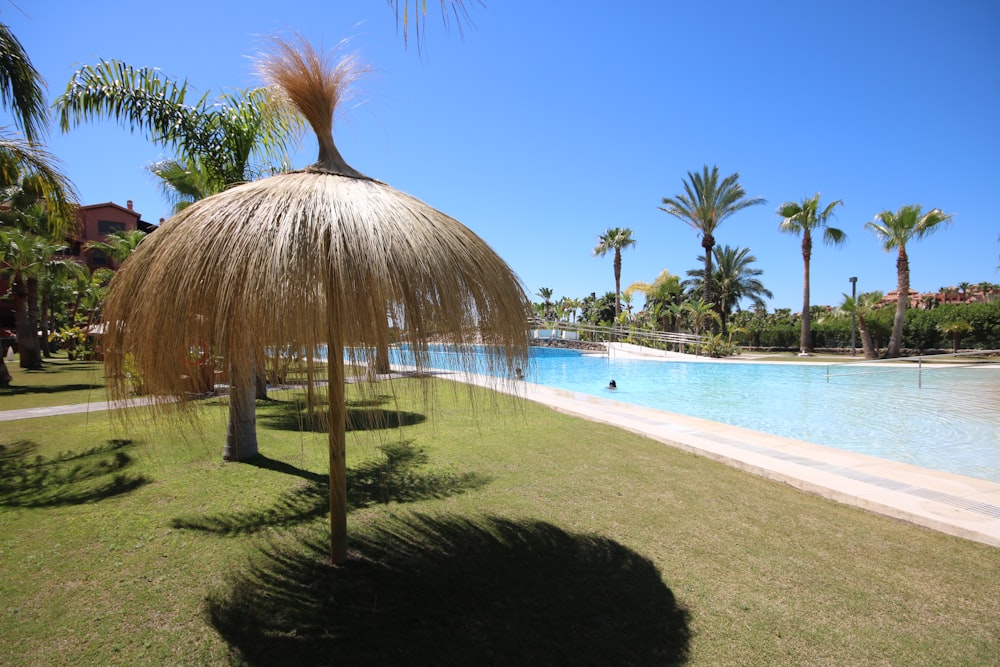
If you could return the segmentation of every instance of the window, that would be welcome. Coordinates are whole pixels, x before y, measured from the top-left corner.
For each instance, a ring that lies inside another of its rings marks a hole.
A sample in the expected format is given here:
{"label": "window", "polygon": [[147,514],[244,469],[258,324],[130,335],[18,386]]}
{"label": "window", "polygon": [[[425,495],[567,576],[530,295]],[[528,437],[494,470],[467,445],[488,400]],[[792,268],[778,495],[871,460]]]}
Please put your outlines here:
{"label": "window", "polygon": [[111,221],[99,220],[98,223],[98,231],[100,235],[105,236],[114,232],[125,231],[126,228],[125,223]]}

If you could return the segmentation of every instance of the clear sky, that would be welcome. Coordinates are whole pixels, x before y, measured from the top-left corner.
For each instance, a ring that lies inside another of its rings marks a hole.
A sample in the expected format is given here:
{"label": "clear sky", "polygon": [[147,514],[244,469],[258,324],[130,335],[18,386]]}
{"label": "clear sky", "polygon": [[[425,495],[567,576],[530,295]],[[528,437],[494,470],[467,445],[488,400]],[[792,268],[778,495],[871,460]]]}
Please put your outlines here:
{"label": "clear sky", "polygon": [[[432,0],[421,51],[412,36],[408,49],[385,0],[175,1],[170,3],[38,1],[0,4],[0,19],[11,27],[48,83],[49,102],[64,90],[76,67],[106,58],[155,68],[213,94],[258,85],[250,60],[270,34],[299,34],[329,49],[340,42],[370,68],[335,126],[338,148],[351,165],[450,214],[482,236],[518,272],[530,294],[549,286],[557,298],[614,290],[611,256],[593,257],[598,235],[610,227],[630,227],[638,244],[623,253],[623,284],[653,280],[664,269],[679,275],[699,266],[700,239],[691,228],[657,209],[663,197],[680,194],[686,173],[717,164],[723,176],[738,171],[746,193],[768,201],[728,218],[716,232],[717,244],[752,248],[775,308],[802,308],[802,265],[799,237],[779,233],[778,205],[820,192],[824,201],[843,199],[834,223],[850,236],[841,249],[816,244],[812,265],[812,304],[837,304],[857,275],[859,291],[895,289],[895,254],[885,253],[864,224],[883,210],[914,203],[955,215],[953,225],[909,247],[913,290],[930,291],[961,282],[998,282],[1000,149],[1000,4],[984,0],[847,0],[840,2],[721,1],[709,3],[650,0],[626,3],[591,0],[488,0],[484,6],[468,1],[472,24],[446,29]],[[146,165],[169,154],[112,123],[83,125],[64,135],[55,126],[47,142],[86,204],[132,200],[145,221],[156,222],[170,211]],[[316,160],[316,141],[309,135],[292,161],[301,168]]]}

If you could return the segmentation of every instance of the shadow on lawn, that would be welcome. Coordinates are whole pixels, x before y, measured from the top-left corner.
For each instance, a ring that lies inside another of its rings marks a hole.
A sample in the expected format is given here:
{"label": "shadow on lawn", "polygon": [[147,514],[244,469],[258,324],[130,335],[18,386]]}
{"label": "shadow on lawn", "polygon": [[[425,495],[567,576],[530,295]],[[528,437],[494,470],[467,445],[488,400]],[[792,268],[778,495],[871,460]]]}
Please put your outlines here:
{"label": "shadow on lawn", "polygon": [[[347,402],[346,431],[359,431],[393,429],[423,423],[426,419],[424,414],[386,409],[377,406],[387,403],[391,397],[379,396],[372,399]],[[328,431],[326,406],[319,406],[310,413],[300,401],[269,400],[264,410],[259,411],[258,419],[270,428],[295,431],[308,431],[324,433]]]}
{"label": "shadow on lawn", "polygon": [[[414,502],[420,500],[445,497],[484,486],[489,479],[474,473],[455,474],[423,472],[419,469],[428,463],[427,454],[407,441],[382,445],[380,458],[346,470],[348,511],[377,504]],[[259,510],[176,518],[171,523],[172,527],[226,534],[242,534],[255,532],[265,528],[300,524],[325,515],[329,512],[329,475],[304,470],[261,455],[245,463],[264,469],[300,477],[305,483],[283,495],[270,507]]]}
{"label": "shadow on lawn", "polygon": [[132,491],[149,482],[147,477],[123,472],[132,462],[132,457],[122,450],[133,444],[131,440],[111,440],[105,445],[78,452],[67,452],[51,458],[32,456],[37,450],[37,445],[30,441],[20,441],[7,445],[0,444],[0,505],[12,507],[55,507],[93,502]]}
{"label": "shadow on lawn", "polygon": [[253,665],[319,665],[340,664],[425,665],[680,665],[686,661],[690,639],[688,617],[650,560],[609,539],[597,536],[573,534],[545,522],[405,515],[362,527],[351,539],[351,558],[345,566],[328,566],[328,543],[310,540],[293,548],[269,548],[207,600],[208,619],[233,650],[233,661]]}
{"label": "shadow on lawn", "polygon": [[30,386],[14,385],[3,388],[0,388],[0,396],[8,396],[32,394],[51,394],[74,391],[87,390],[96,390],[102,387],[98,384],[89,384],[79,383],[77,384],[49,385],[39,386]]}

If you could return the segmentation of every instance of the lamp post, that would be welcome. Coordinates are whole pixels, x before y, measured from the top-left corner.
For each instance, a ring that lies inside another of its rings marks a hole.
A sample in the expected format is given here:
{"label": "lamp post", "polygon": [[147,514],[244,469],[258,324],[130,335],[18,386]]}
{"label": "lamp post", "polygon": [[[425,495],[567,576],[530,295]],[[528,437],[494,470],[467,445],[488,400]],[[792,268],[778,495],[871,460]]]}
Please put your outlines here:
{"label": "lamp post", "polygon": [[857,306],[856,297],[856,289],[857,277],[850,277],[849,280],[852,285],[852,301],[854,304],[851,315],[851,355],[852,357],[856,356],[856,336],[855,332],[856,310]]}

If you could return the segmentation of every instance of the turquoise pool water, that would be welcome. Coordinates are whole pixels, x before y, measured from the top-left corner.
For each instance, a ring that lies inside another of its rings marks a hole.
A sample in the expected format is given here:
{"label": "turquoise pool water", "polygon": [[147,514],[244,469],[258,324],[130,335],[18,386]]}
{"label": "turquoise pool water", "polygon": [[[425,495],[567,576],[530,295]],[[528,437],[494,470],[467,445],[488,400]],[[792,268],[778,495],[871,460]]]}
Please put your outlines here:
{"label": "turquoise pool water", "polygon": [[[833,367],[828,378],[826,364],[805,364],[649,361],[586,355],[570,350],[534,348],[533,363],[525,372],[527,381],[710,420],[905,463],[1000,482],[1000,368],[927,369],[908,368],[867,372],[876,367]],[[435,368],[457,368],[451,355],[436,352],[430,361]],[[606,385],[615,378],[618,389],[609,392]],[[405,354],[397,360],[406,363]]]}

